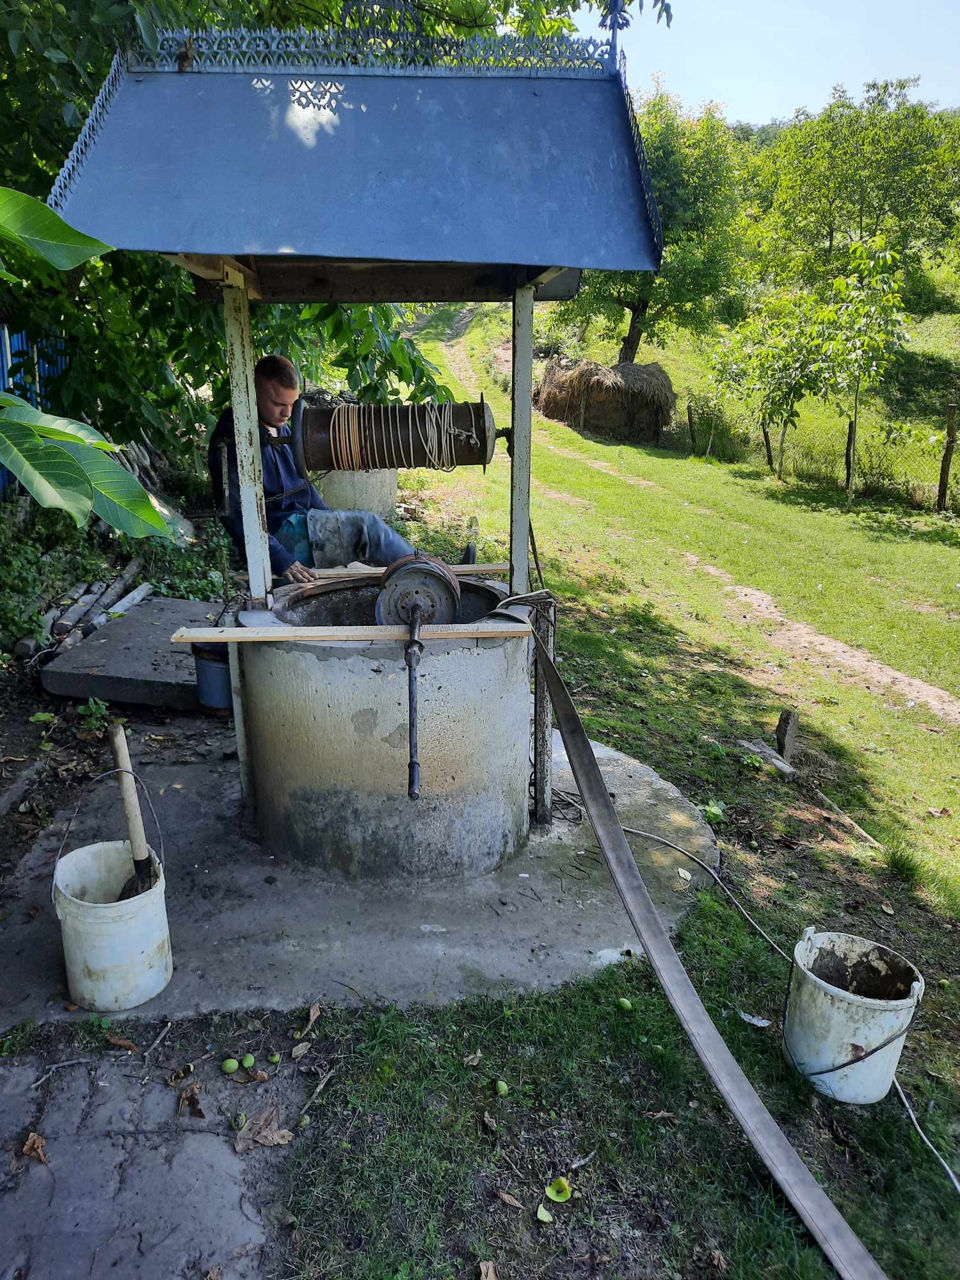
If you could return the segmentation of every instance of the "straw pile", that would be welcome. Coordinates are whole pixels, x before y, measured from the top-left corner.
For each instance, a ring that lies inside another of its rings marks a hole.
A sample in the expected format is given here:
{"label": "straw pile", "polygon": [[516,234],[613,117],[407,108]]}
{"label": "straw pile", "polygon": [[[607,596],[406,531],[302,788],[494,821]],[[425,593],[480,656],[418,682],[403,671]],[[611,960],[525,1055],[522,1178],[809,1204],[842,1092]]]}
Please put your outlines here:
{"label": "straw pile", "polygon": [[580,431],[599,436],[638,443],[658,443],[663,430],[669,425],[676,401],[669,377],[658,363],[639,365],[628,363],[609,368],[594,362],[582,362],[572,368],[564,369],[554,363],[548,366],[534,394],[534,402],[544,416],[567,424]]}

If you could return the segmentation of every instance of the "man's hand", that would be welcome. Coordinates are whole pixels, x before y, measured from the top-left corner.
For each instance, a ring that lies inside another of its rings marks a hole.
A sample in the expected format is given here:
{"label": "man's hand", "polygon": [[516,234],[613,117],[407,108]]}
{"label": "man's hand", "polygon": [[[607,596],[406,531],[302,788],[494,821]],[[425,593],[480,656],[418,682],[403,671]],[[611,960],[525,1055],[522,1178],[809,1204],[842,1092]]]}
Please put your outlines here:
{"label": "man's hand", "polygon": [[319,578],[319,574],[315,569],[307,567],[296,561],[281,575],[282,580],[293,583],[293,582],[308,583]]}

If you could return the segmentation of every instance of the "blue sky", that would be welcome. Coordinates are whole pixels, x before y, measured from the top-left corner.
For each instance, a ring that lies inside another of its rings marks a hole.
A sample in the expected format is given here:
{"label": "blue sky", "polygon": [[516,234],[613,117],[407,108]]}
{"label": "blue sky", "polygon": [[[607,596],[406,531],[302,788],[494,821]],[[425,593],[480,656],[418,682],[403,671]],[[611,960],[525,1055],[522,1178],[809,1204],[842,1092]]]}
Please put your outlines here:
{"label": "blue sky", "polygon": [[[946,107],[960,107],[960,0],[929,0],[917,4],[904,0],[673,0],[673,24],[669,30],[650,16],[648,0],[644,12],[621,37],[632,89],[649,89],[653,73],[662,72],[665,88],[691,108],[706,100],[720,102],[727,119],[763,123],[773,118],[787,118],[801,105],[815,112],[826,103],[832,86],[840,82],[857,97],[864,81],[920,75],[919,97]],[[577,24],[584,34],[597,35],[598,14],[583,14]]]}

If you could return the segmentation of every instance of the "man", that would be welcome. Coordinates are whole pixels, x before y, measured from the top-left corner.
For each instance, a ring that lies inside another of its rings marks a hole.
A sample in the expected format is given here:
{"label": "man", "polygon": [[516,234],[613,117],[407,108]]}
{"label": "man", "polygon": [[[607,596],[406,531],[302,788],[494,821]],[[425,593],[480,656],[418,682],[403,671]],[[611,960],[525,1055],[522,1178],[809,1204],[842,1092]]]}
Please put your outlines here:
{"label": "man", "polygon": [[[261,358],[254,369],[270,559],[273,575],[287,582],[309,582],[317,576],[315,569],[358,561],[385,566],[413,552],[413,547],[376,515],[370,512],[330,512],[314,486],[298,473],[288,421],[300,393],[296,367],[285,357],[274,355]],[[226,410],[220,418],[209,443],[208,460],[216,500],[223,500],[222,446],[226,446],[228,503],[223,523],[241,552],[244,547],[232,409]]]}

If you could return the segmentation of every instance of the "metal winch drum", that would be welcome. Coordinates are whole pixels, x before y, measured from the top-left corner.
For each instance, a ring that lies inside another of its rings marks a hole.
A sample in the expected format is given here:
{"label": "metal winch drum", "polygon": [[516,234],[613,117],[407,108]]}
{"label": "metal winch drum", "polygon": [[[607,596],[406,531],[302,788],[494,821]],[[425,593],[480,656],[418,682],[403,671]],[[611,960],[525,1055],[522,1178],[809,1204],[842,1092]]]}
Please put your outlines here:
{"label": "metal winch drum", "polygon": [[[446,637],[423,642],[421,627],[481,622],[508,594],[502,583],[458,578],[440,561],[417,553],[387,568],[379,580],[313,584],[289,593],[272,611],[278,641],[244,646],[244,707],[259,830],[270,853],[312,865],[326,874],[360,880],[424,879],[491,872],[527,838],[530,731],[529,641],[527,636]],[[402,626],[407,639],[284,641],[284,626]]]}

